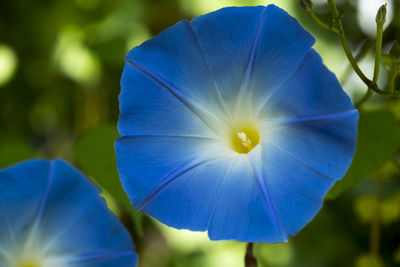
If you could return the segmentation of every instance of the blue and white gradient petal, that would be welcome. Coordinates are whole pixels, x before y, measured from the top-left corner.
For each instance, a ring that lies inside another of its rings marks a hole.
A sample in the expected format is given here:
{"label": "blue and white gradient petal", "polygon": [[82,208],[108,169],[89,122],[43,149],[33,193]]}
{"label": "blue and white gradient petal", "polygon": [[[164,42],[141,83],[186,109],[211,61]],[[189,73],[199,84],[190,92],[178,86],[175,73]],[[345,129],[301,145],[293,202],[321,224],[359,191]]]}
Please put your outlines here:
{"label": "blue and white gradient petal", "polygon": [[99,197],[100,191],[83,175],[65,162],[60,160],[49,161],[43,160],[31,160],[0,170],[0,266],[25,267],[70,267],[109,267],[113,266],[126,267],[136,266],[137,259],[131,239],[128,233],[116,217],[107,209],[104,200]]}
{"label": "blue and white gradient petal", "polygon": [[316,51],[312,49],[315,39],[300,26],[298,22],[281,9],[273,5],[265,7],[228,7],[190,21],[183,20],[128,53],[121,81],[119,132],[123,135],[115,144],[121,181],[134,206],[169,226],[199,231],[207,231],[212,240],[231,239],[245,241],[280,242],[297,233],[314,217],[321,207],[325,195],[331,186],[345,174],[352,160],[356,145],[358,114],[349,98],[342,89],[334,74],[327,69]]}

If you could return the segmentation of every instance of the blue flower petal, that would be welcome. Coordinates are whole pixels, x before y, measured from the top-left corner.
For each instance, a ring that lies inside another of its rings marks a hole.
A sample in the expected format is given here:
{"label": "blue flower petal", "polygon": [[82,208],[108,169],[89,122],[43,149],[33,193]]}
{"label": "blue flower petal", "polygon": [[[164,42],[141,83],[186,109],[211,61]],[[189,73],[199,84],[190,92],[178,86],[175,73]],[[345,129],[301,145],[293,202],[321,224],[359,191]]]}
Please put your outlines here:
{"label": "blue flower petal", "polygon": [[[174,227],[202,231],[208,230],[211,239],[235,239],[243,241],[262,241],[277,242],[284,239],[266,201],[262,188],[246,155],[238,159],[233,154],[214,149],[219,144],[215,141],[204,139],[160,137],[122,137],[117,141],[116,146],[117,153],[120,157],[118,167],[124,187],[136,208],[147,213],[156,219],[166,224]],[[153,154],[157,147],[157,158]]]}
{"label": "blue flower petal", "polygon": [[[81,253],[99,253],[104,251],[125,250],[127,251],[132,250],[132,243],[128,234],[117,219],[111,215],[103,200],[99,200],[100,191],[91,184],[88,180],[83,178],[81,174],[62,161],[57,160],[54,162],[53,175],[58,179],[54,179],[51,185],[48,197],[47,203],[44,207],[43,217],[41,221],[41,225],[49,236],[59,238],[53,242],[65,241],[57,246],[63,251],[68,251],[72,250]],[[75,237],[79,237],[80,242],[74,242]],[[90,241],[92,245],[86,246]],[[60,207],[63,207],[62,212],[60,212]],[[110,232],[114,233],[111,235],[107,234]],[[71,242],[64,242],[69,239]]]}
{"label": "blue flower petal", "polygon": [[267,6],[263,26],[260,35],[259,46],[255,55],[252,71],[248,87],[249,93],[251,95],[253,104],[256,108],[275,92],[297,69],[303,61],[315,41],[314,37],[304,30],[296,20],[283,10],[273,5]]}
{"label": "blue flower petal", "polygon": [[[50,165],[47,161],[41,160],[27,161],[21,165],[16,165],[0,171],[0,214],[3,214],[0,217],[0,249],[2,245],[12,243],[17,237],[17,233],[29,231],[29,226],[33,223],[40,205],[40,196],[45,192],[49,171],[50,173]],[[27,177],[26,180],[22,178]]]}
{"label": "blue flower petal", "polygon": [[130,64],[127,64],[124,70],[121,81],[122,89],[119,99],[121,112],[118,124],[119,132],[124,135],[170,135],[174,136],[189,135],[211,137],[215,135],[196,112],[197,109],[189,104],[187,105],[183,104],[181,100],[174,95],[163,86],[153,78],[145,74]]}
{"label": "blue flower petal", "polygon": [[197,166],[203,164],[222,158],[229,156],[220,147],[219,140],[207,138],[193,137],[177,137],[155,136],[134,136],[119,138],[116,143],[116,150],[118,158],[118,168],[121,180],[125,190],[136,208],[141,209],[157,194],[171,183],[175,179],[180,179],[183,174]]}
{"label": "blue flower petal", "polygon": [[193,29],[206,62],[211,72],[212,77],[215,81],[223,101],[231,106],[236,99],[238,91],[235,89],[240,87],[246,70],[251,52],[256,45],[256,36],[264,15],[265,7],[243,7],[242,8],[232,7],[224,8],[214,12],[196,18],[191,22]]}
{"label": "blue flower petal", "polygon": [[141,210],[167,225],[171,225],[178,229],[187,228],[189,224],[191,230],[200,231],[204,231],[208,229],[214,207],[218,202],[219,191],[222,190],[224,180],[232,178],[226,173],[232,163],[232,157],[220,158],[212,159],[202,164],[191,166],[184,171],[180,176],[173,180],[142,206]]}
{"label": "blue flower petal", "polygon": [[[323,199],[330,187],[334,184],[335,180],[328,176],[311,167],[300,159],[293,156],[286,151],[275,145],[269,144],[263,144],[261,159],[264,165],[262,175],[264,181],[267,186],[271,200],[271,204],[275,212],[278,223],[285,237],[290,237],[298,232],[310,221],[311,221],[322,206]],[[295,168],[296,173],[292,172]]]}
{"label": "blue flower petal", "polygon": [[[182,104],[194,111],[197,115],[206,120],[210,119],[219,120],[215,115],[224,114],[224,108],[218,92],[202,53],[191,25],[187,20],[184,20],[164,31],[154,38],[131,50],[126,57],[127,64],[141,71],[144,75],[149,76],[163,84],[166,90],[180,100]],[[127,83],[123,77],[122,82],[122,86],[127,85],[133,86],[130,82]],[[206,111],[202,104],[207,104]],[[147,90],[147,87],[143,86],[143,90]],[[159,49],[161,45],[165,49]]]}
{"label": "blue flower petal", "polygon": [[338,114],[328,117],[307,117],[300,119],[282,121],[276,128],[271,129],[266,138],[262,140],[262,144],[267,143],[271,143],[284,150],[296,158],[300,159],[306,164],[315,169],[336,180],[340,179],[344,175],[348,168],[354,155],[356,147],[358,112],[355,110],[349,112]]}
{"label": "blue flower petal", "polygon": [[192,21],[193,27],[207,62],[224,100],[231,106],[238,98],[243,100],[243,96],[250,94],[256,103],[272,92],[290,76],[297,68],[315,41],[313,37],[300,26],[298,22],[281,9],[273,5],[269,5],[265,7],[234,7],[226,8],[199,17]]}
{"label": "blue flower petal", "polygon": [[251,153],[251,157],[243,156],[234,159],[231,164],[223,181],[218,197],[218,201],[215,205],[212,218],[209,225],[208,234],[212,240],[224,240],[231,239],[249,242],[278,242],[286,240],[287,238],[281,228],[269,195],[268,189],[263,180],[257,164],[253,163],[260,153],[261,147],[257,146]]}
{"label": "blue flower petal", "polygon": [[335,75],[324,66],[321,58],[316,51],[311,49],[302,63],[293,75],[288,78],[284,84],[270,96],[264,99],[264,102],[257,112],[261,118],[270,119],[276,116],[281,117],[297,117],[326,115],[354,110],[354,107],[350,99],[342,89]]}
{"label": "blue flower petal", "polygon": [[[129,235],[117,218],[110,213],[103,200],[99,197],[100,191],[92,184],[83,175],[66,163],[60,160],[51,161],[31,160],[0,171],[0,210],[3,215],[0,220],[0,228],[5,235],[0,235],[0,243],[5,244],[2,249],[11,255],[12,260],[16,260],[23,247],[34,248],[34,253],[42,255],[45,261],[48,257],[57,259],[64,264],[72,262],[78,266],[89,266],[81,263],[85,258],[81,255],[92,255],[92,261],[96,261],[98,266],[116,266],[134,266],[137,260],[132,242]],[[20,228],[7,228],[8,224],[22,224]],[[24,206],[26,208],[18,210],[18,215],[13,209]],[[101,265],[103,261],[108,261],[108,265]],[[110,258],[103,256],[110,254]]]}
{"label": "blue flower petal", "polygon": [[133,251],[116,251],[116,252],[96,254],[83,254],[69,259],[67,263],[77,267],[102,267],[117,266],[128,267],[135,266],[132,263],[132,257],[136,258]]}

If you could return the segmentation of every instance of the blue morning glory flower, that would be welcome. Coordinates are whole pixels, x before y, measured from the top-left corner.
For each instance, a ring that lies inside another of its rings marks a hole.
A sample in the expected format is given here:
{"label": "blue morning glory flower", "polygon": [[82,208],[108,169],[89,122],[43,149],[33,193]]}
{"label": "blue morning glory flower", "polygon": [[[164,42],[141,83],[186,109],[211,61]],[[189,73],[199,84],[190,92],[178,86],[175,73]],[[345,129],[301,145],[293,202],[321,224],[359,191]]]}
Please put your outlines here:
{"label": "blue morning glory flower", "polygon": [[312,47],[315,39],[283,10],[273,5],[265,7],[229,7],[198,17],[191,21],[183,20],[128,53],[121,83],[119,131],[123,136],[116,141],[116,150],[121,181],[134,206],[169,226],[207,232],[212,240],[229,239],[249,241],[280,242],[300,231],[316,214],[321,207],[324,196],[331,186],[344,175],[350,164],[355,151],[358,115],[349,97],[345,94],[335,76],[324,66],[320,57]]}
{"label": "blue morning glory flower", "polygon": [[71,266],[82,267],[130,267],[135,266],[137,259],[132,242],[128,233],[119,221],[107,208],[104,201],[99,197],[100,191],[79,172],[63,161],[59,160],[52,161],[38,160],[31,160],[0,170],[0,267],[67,267]]}

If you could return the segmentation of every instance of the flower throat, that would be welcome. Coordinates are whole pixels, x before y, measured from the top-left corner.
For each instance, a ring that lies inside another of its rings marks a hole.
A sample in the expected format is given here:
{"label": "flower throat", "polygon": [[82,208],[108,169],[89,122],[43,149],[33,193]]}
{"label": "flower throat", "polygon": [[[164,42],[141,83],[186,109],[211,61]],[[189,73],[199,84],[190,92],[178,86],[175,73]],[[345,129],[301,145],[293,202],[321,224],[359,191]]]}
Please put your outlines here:
{"label": "flower throat", "polygon": [[238,153],[242,154],[246,154],[250,152],[254,147],[258,145],[259,141],[259,135],[258,130],[252,127],[244,127],[246,128],[241,128],[238,130],[234,130],[232,135],[231,138],[231,145],[233,150]]}

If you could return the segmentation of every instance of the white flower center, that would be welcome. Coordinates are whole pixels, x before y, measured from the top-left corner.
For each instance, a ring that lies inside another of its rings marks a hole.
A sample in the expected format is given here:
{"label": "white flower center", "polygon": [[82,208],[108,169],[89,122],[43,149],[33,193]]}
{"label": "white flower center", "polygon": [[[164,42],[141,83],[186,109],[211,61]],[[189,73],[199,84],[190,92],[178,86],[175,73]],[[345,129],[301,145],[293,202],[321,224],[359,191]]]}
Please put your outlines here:
{"label": "white flower center", "polygon": [[24,241],[20,240],[18,243],[16,239],[12,240],[8,240],[5,245],[2,253],[0,253],[0,266],[2,263],[2,257],[5,262],[5,267],[64,267],[67,265],[65,263],[67,258],[65,255],[61,255],[55,252],[55,248],[56,244],[51,239],[47,240],[43,239],[43,235],[40,235],[35,231],[30,233]]}

